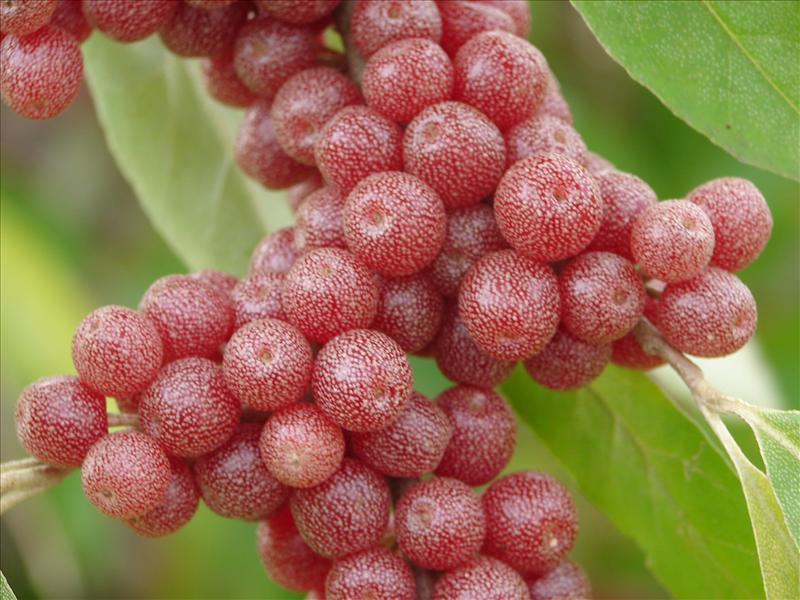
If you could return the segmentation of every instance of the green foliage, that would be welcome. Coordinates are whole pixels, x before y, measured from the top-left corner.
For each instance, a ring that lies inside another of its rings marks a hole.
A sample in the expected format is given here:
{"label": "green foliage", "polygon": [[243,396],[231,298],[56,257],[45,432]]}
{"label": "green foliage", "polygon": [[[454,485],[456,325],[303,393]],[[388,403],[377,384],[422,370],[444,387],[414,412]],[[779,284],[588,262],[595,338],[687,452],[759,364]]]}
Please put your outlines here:
{"label": "green foliage", "polygon": [[18,600],[8,583],[4,575],[0,571],[0,600]]}

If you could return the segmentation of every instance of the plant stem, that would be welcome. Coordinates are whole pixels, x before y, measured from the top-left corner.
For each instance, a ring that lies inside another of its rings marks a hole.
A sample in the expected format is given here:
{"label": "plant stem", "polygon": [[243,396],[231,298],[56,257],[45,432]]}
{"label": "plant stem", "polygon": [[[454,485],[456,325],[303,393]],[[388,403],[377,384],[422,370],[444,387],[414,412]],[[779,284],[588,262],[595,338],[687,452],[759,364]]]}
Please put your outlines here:
{"label": "plant stem", "polygon": [[353,41],[350,29],[350,21],[355,5],[355,0],[344,0],[335,11],[334,16],[337,28],[341,36],[345,46],[345,53],[347,58],[350,76],[359,86],[366,61],[356,47]]}
{"label": "plant stem", "polygon": [[138,427],[140,422],[139,419],[138,414],[122,413],[108,413],[108,423],[109,427]]}
{"label": "plant stem", "polygon": [[0,465],[0,514],[26,499],[31,497],[60,482],[72,469],[59,467],[39,462],[31,458],[8,462]]}

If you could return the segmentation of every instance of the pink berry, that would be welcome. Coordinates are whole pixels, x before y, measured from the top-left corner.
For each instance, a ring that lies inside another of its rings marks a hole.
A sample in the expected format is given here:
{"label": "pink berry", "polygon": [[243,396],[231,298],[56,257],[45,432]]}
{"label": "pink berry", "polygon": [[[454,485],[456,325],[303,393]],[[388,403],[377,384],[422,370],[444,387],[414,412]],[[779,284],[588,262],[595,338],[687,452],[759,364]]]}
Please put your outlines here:
{"label": "pink berry", "polygon": [[748,287],[734,275],[715,267],[710,267],[693,279],[680,283],[667,285],[658,302],[655,315],[655,323],[668,342],[680,351],[697,356],[716,357],[730,354],[741,348],[753,335],[757,321],[756,303]]}
{"label": "pink berry", "polygon": [[536,116],[551,116],[559,119],[565,123],[572,125],[573,119],[569,106],[563,96],[558,82],[551,71],[548,75],[548,80],[542,100],[536,112]]}
{"label": "pink berry", "polygon": [[323,343],[335,336],[350,329],[368,327],[377,311],[378,292],[369,270],[356,257],[344,250],[333,248],[325,248],[310,251],[300,257],[287,275],[282,298],[284,311],[290,323],[296,326],[311,341]]}
{"label": "pink berry", "polygon": [[450,99],[452,91],[454,74],[451,60],[438,44],[428,39],[414,38],[394,42],[378,50],[367,62],[362,75],[362,89],[368,105],[377,112],[399,123],[408,123],[425,108]]}
{"label": "pink berry", "polygon": [[327,417],[314,403],[295,403],[277,410],[269,418],[260,436],[260,450],[262,458],[271,474],[280,482],[290,487],[305,488],[316,486],[324,481],[339,469],[346,448],[342,430]]}
{"label": "pink berry", "polygon": [[237,277],[223,271],[211,269],[204,269],[190,274],[190,277],[214,288],[224,295],[230,294],[238,283],[239,281]]}
{"label": "pink berry", "polygon": [[[82,9],[82,5],[80,0],[58,0],[57,6],[48,24],[61,28],[74,38],[79,44],[83,42],[88,38],[92,31],[92,27],[86,19]],[[27,2],[28,5],[47,4],[47,2]]]}
{"label": "pink berry", "polygon": [[232,54],[228,53],[214,57],[204,59],[202,63],[202,70],[207,91],[210,95],[223,104],[235,107],[247,107],[256,101],[256,97],[244,84],[239,78],[234,69]]}
{"label": "pink berry", "polygon": [[48,24],[58,5],[58,0],[4,0],[0,5],[0,33],[18,36],[23,36],[33,32]]}
{"label": "pink berry", "polygon": [[612,351],[611,362],[617,365],[627,368],[641,370],[649,370],[662,365],[665,361],[661,357],[649,354],[645,352],[633,334],[629,333],[622,338],[614,341],[612,345]]}
{"label": "pink berry", "polygon": [[73,363],[83,383],[104,396],[129,396],[142,391],[155,376],[162,363],[163,351],[160,337],[154,325],[141,313],[121,306],[111,305],[93,311],[78,326],[72,340],[72,355]]}
{"label": "pink berry", "polygon": [[240,0],[183,0],[187,3],[195,7],[207,10],[217,10],[228,6]]}
{"label": "pink berry", "polygon": [[359,51],[367,57],[393,42],[410,38],[424,38],[437,43],[441,36],[442,22],[436,4],[431,0],[364,0],[356,3],[352,15],[350,25],[353,39]]}
{"label": "pink berry", "polygon": [[579,163],[583,162],[587,148],[580,135],[568,122],[551,115],[537,113],[534,117],[521,121],[506,131],[505,135],[507,156],[507,166],[511,166],[519,160],[540,154],[552,154],[565,156]]}
{"label": "pink berry", "polygon": [[158,31],[163,43],[171,52],[184,57],[212,57],[232,52],[237,33],[247,21],[248,7],[245,2],[239,2],[210,11],[184,3],[180,5],[173,18]]}
{"label": "pink berry", "polygon": [[312,488],[295,490],[290,500],[292,513],[296,524],[305,542],[315,551],[323,556],[335,558],[372,547],[378,543],[388,524],[390,504],[389,488],[384,478],[368,467],[353,459],[345,458],[339,470],[321,484]]}
{"label": "pink berry", "polygon": [[483,494],[483,507],[486,518],[486,537],[484,552],[501,560],[522,574],[543,574],[558,564],[571,549],[577,533],[577,513],[569,492],[555,479],[543,473],[530,471],[525,471],[504,476],[493,483]]}
{"label": "pink berry", "polygon": [[549,266],[527,260],[512,250],[502,250],[485,255],[475,263],[461,282],[458,302],[459,314],[471,337],[482,350],[494,358],[502,360],[521,360],[541,350],[555,334],[560,316],[560,304],[557,278]]}
{"label": "pink berry", "polygon": [[331,14],[341,0],[256,0],[259,11],[281,21],[292,24],[299,25],[309,24],[319,20]]}
{"label": "pink berry", "polygon": [[0,72],[0,91],[3,100],[12,110],[29,119],[46,119],[54,117],[64,111],[73,102],[82,81],[83,61],[78,43],[69,34],[56,27],[46,26],[30,34],[20,37],[6,34],[0,43],[0,62],[4,66]]}
{"label": "pink berry", "polygon": [[144,514],[133,518],[127,521],[128,526],[140,535],[148,537],[159,537],[175,532],[191,520],[197,509],[199,501],[199,492],[191,469],[184,461],[170,456],[171,478],[166,491],[157,506]]}
{"label": "pink berry", "polygon": [[560,329],[551,341],[538,353],[525,360],[524,365],[532,379],[543,386],[559,390],[569,390],[581,388],[588,384],[601,374],[610,358],[612,350],[610,343],[591,344],[578,339],[564,329]]}
{"label": "pink berry", "polygon": [[527,39],[530,33],[531,17],[529,3],[525,0],[481,0],[482,4],[491,6],[500,9],[511,17],[515,26],[513,33],[522,38]]}
{"label": "pink berry", "polygon": [[433,261],[441,248],[446,232],[446,217],[444,204],[434,190],[414,176],[406,173],[394,171],[374,174],[361,181],[348,196],[343,213],[344,234],[350,249],[371,269],[383,275],[396,277],[417,273]]}
{"label": "pink berry", "polygon": [[407,557],[417,565],[424,568],[440,570],[453,568],[467,562],[480,550],[485,534],[485,521],[480,499],[467,484],[454,479],[444,478],[436,478],[416,483],[403,494],[396,506],[395,525],[399,547]]}
{"label": "pink berry", "polygon": [[234,330],[238,330],[253,321],[261,319],[285,319],[282,307],[282,292],[284,276],[280,274],[266,272],[242,279],[230,293],[234,311]]}
{"label": "pink berry", "polygon": [[335,187],[329,185],[310,193],[297,209],[294,232],[295,246],[301,251],[329,247],[347,249],[347,243],[344,237],[342,215],[345,199],[341,192]]}
{"label": "pink berry", "polygon": [[593,175],[595,176],[602,173],[607,170],[614,170],[615,168],[613,164],[605,158],[593,152],[587,151],[586,155],[583,162],[584,167]]}
{"label": "pink berry", "polygon": [[571,260],[559,274],[559,283],[562,305],[562,324],[574,336],[584,341],[595,344],[613,341],[622,337],[634,327],[643,313],[645,304],[645,290],[640,278],[631,262],[617,255],[606,252],[587,252]]}
{"label": "pink berry", "polygon": [[582,569],[576,563],[564,558],[558,565],[540,577],[530,580],[529,585],[531,600],[577,600],[591,598],[591,587],[588,578]]}
{"label": "pink berry", "polygon": [[405,354],[397,343],[381,332],[355,328],[338,336],[327,343],[317,355],[312,381],[314,400],[327,415],[340,426],[350,431],[375,431],[386,427],[399,415],[412,393],[413,378],[410,366]]}
{"label": "pink berry", "polygon": [[441,15],[442,27],[441,45],[450,56],[454,56],[463,45],[479,33],[494,30],[500,30],[513,33],[517,27],[508,13],[487,3],[464,0],[438,0],[437,5]]}
{"label": "pink berry", "polygon": [[453,428],[453,433],[436,471],[436,475],[458,479],[471,486],[482,485],[492,480],[508,464],[516,445],[516,421],[510,406],[500,395],[488,389],[464,385],[458,385],[443,392],[437,399],[437,403],[447,416]]}
{"label": "pink berry", "polygon": [[294,243],[295,234],[292,227],[286,227],[275,231],[267,235],[255,248],[250,260],[250,271],[251,275],[266,273],[286,274],[294,264],[300,254]]}
{"label": "pink berry", "polygon": [[144,2],[137,0],[82,0],[82,6],[85,17],[92,25],[106,35],[119,42],[132,42],[146,38],[157,31],[171,20],[181,5],[171,0],[155,0]]}
{"label": "pink berry", "polygon": [[710,219],[714,230],[715,238],[714,252],[711,259],[711,264],[732,272],[740,270],[752,262],[762,251],[770,236],[773,222],[771,213],[762,194],[751,182],[739,178],[727,177],[710,181],[693,190],[688,196],[688,200],[702,207]]}
{"label": "pink berry", "polygon": [[259,450],[259,440],[261,425],[257,423],[243,423],[227,443],[215,451],[199,458],[194,465],[195,476],[204,501],[211,510],[225,517],[252,521],[262,519],[274,513],[287,501],[291,490],[279,482],[269,473],[261,458]]}
{"label": "pink berry", "polygon": [[438,332],[442,316],[443,302],[441,297],[427,277],[423,273],[406,278],[392,279],[378,278],[380,297],[378,309],[372,328],[385,333],[397,342],[406,353],[420,352],[431,343]]}
{"label": "pink berry", "polygon": [[529,600],[529,596],[527,586],[521,576],[513,569],[504,563],[494,558],[487,556],[478,556],[468,564],[445,572],[438,580],[435,585],[432,600]]}
{"label": "pink berry", "polygon": [[327,600],[352,600],[358,598],[368,598],[372,600],[415,600],[415,582],[410,568],[401,558],[387,549],[381,546],[339,559],[333,565],[326,579],[325,596]]}
{"label": "pink berry", "polygon": [[508,169],[497,187],[494,203],[495,216],[500,230],[507,241],[524,256],[537,261],[550,262],[565,259],[578,253],[590,243],[600,227],[603,210],[602,199],[596,184],[592,178],[578,163],[564,156],[548,154],[534,156],[521,160]]}
{"label": "pink berry", "polygon": [[287,194],[287,201],[293,213],[296,213],[301,203],[312,193],[320,189],[325,185],[318,171],[314,171],[312,175],[304,181],[297,184],[288,189]]}
{"label": "pink berry", "polygon": [[80,382],[77,377],[64,375],[42,378],[28,385],[19,396],[16,409],[16,427],[18,439],[25,450],[36,458],[45,463],[64,467],[80,465],[89,449],[100,439],[107,434],[108,429],[105,402],[105,398]]}
{"label": "pink berry", "polygon": [[448,209],[458,208],[473,205],[490,195],[500,181],[505,165],[505,147],[502,135],[495,125],[484,115],[468,105],[457,102],[443,102],[427,108],[414,118],[406,129],[403,142],[403,151],[405,170],[421,179],[437,192]]}
{"label": "pink berry", "polygon": [[148,513],[159,505],[170,484],[171,472],[169,459],[156,441],[142,432],[131,430],[122,430],[107,435],[94,444],[86,455],[81,468],[81,481],[85,496],[98,510],[111,517],[126,520]]}

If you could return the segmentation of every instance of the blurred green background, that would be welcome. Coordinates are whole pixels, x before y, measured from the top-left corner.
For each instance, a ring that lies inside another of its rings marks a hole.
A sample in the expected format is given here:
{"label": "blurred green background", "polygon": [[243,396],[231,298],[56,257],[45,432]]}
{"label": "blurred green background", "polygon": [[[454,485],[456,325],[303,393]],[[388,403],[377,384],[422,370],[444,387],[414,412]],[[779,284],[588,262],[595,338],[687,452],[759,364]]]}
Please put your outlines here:
{"label": "blurred green background", "polygon": [[[73,328],[95,306],[113,303],[135,306],[142,292],[157,276],[184,270],[177,258],[154,233],[108,153],[85,89],[74,106],[58,119],[42,123],[25,121],[2,108],[1,149],[1,354],[2,461],[23,456],[14,433],[14,404],[21,387],[39,376],[72,371],[68,352]],[[764,192],[776,220],[772,240],[758,262],[741,273],[758,300],[760,319],[757,342],[741,358],[733,357],[713,368],[712,375],[724,376],[737,370],[734,385],[749,401],[796,408],[800,399],[800,244],[800,187],[795,183],[741,164],[680,121],[606,56],[568,2],[534,2],[532,41],[545,52],[573,110],[576,125],[591,149],[648,181],[662,199],[680,196],[713,176],[734,175],[750,178]],[[295,598],[268,582],[254,550],[254,524],[226,521],[202,507],[194,520],[177,534],[157,541],[138,538],[123,525],[99,514],[84,500],[77,475],[72,473],[59,487],[10,511],[2,520],[0,566],[19,598]],[[667,594],[648,573],[639,549],[613,529],[606,519],[579,497],[581,531],[574,556],[588,569],[598,598],[662,598]],[[575,490],[573,482],[539,441],[521,424],[519,449],[510,468],[540,468],[556,474]],[[447,385],[429,364],[418,362],[418,388],[434,395]]]}

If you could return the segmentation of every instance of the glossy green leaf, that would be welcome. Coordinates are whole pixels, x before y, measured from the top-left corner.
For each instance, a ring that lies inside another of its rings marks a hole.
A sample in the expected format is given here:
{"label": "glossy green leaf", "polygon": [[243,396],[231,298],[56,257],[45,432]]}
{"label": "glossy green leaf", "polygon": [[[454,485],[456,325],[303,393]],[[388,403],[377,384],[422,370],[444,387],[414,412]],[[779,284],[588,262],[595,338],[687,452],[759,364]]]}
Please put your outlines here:
{"label": "glossy green leaf", "polygon": [[800,3],[792,1],[694,1],[650,2],[574,0],[574,5],[605,49],[636,80],[649,89],[675,114],[742,161],[797,179],[800,175],[800,71],[797,64],[800,53]]}
{"label": "glossy green leaf", "polygon": [[695,424],[666,398],[660,389],[641,373],[611,367],[589,387],[573,392],[557,392],[535,385],[520,368],[503,388],[521,416],[573,474],[583,494],[611,519],[622,532],[633,538],[644,551],[649,569],[676,598],[755,598],[763,595],[755,544],[742,491],[736,475]]}

